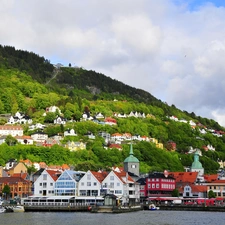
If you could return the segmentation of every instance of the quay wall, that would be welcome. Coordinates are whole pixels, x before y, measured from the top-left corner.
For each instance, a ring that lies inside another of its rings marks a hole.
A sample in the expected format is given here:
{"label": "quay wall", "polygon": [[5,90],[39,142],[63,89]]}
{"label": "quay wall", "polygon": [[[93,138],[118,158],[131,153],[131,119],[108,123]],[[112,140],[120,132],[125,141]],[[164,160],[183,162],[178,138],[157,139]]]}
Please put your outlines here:
{"label": "quay wall", "polygon": [[190,206],[180,205],[174,206],[170,206],[162,205],[164,206],[160,206],[160,210],[166,210],[183,211],[204,211],[225,212],[225,207],[223,206]]}

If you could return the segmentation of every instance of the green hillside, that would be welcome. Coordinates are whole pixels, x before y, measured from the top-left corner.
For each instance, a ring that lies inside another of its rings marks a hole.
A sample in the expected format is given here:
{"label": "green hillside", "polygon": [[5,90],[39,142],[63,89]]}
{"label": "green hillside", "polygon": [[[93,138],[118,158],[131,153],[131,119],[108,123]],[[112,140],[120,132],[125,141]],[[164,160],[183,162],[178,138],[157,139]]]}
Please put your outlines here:
{"label": "green hillside", "polygon": [[[219,166],[217,160],[225,160],[225,136],[218,137],[208,130],[225,131],[216,121],[198,116],[194,114],[178,109],[174,105],[169,106],[145,91],[131,87],[121,82],[94,71],[89,71],[82,68],[66,67],[55,68],[48,60],[33,53],[16,49],[10,46],[0,46],[0,114],[14,114],[18,111],[23,112],[30,116],[34,122],[46,123],[50,125],[44,130],[50,136],[62,132],[68,128],[74,128],[78,134],[77,140],[84,140],[87,144],[87,150],[72,152],[60,146],[54,146],[50,148],[17,145],[11,146],[4,144],[0,145],[0,161],[2,165],[10,158],[24,159],[28,158],[33,161],[44,161],[49,164],[61,164],[66,163],[72,165],[77,169],[93,169],[106,168],[121,164],[128,154],[129,150],[129,142],[122,143],[123,150],[111,149],[106,150],[103,146],[104,142],[103,138],[97,136],[102,131],[112,133],[130,133],[134,135],[147,136],[156,139],[163,144],[164,149],[157,148],[156,144],[143,141],[134,143],[134,153],[141,163],[141,172],[170,170],[175,171],[182,171],[184,166],[190,166],[193,161],[193,155],[187,153],[190,146],[201,149],[203,154],[200,159],[206,172],[211,173],[216,171]],[[84,111],[89,112],[93,115],[100,112],[107,117],[113,117],[117,119],[117,126],[113,126],[97,124],[90,121],[68,123],[64,126],[56,126],[52,123],[57,114],[48,114],[46,117],[42,116],[46,108],[53,105],[58,106],[67,120],[79,121]],[[139,112],[150,116],[145,118],[128,117],[127,119],[114,117],[114,113],[127,114],[131,112]],[[179,120],[194,121],[197,125],[194,129],[188,123],[176,122],[168,118],[175,115]],[[166,149],[168,141],[176,142],[177,151],[173,152]],[[95,134],[97,138],[93,141],[84,136],[89,132]],[[212,145],[217,151],[204,151],[203,146]],[[24,125],[24,133],[30,136],[27,125]],[[203,134],[199,131],[204,127],[208,128],[207,133]],[[6,121],[2,115],[1,124],[5,124]]]}

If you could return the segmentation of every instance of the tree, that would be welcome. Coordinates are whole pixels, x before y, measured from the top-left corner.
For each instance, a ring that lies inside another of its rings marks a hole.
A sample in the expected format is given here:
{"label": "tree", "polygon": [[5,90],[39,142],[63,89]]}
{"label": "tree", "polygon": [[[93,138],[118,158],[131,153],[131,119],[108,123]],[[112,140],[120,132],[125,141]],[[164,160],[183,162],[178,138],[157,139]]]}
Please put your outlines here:
{"label": "tree", "polygon": [[215,198],[216,197],[216,193],[214,193],[211,189],[208,193],[208,198]]}
{"label": "tree", "polygon": [[173,198],[174,197],[179,197],[179,193],[178,189],[174,189],[171,194]]}
{"label": "tree", "polygon": [[8,144],[6,145],[13,146],[17,144],[17,140],[13,137],[10,135],[8,135],[5,140],[5,144],[6,143]]}
{"label": "tree", "polygon": [[10,194],[10,189],[9,184],[8,186],[7,184],[3,187],[2,192],[6,199],[8,199],[8,197]]}

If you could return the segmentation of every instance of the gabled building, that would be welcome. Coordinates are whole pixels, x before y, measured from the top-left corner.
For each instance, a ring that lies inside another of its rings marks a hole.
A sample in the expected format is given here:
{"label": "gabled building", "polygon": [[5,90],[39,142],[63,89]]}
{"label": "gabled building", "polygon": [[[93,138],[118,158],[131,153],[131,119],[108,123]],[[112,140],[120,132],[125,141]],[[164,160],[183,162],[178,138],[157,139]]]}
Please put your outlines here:
{"label": "gabled building", "polygon": [[78,196],[92,196],[94,197],[106,194],[107,193],[103,192],[102,186],[102,182],[108,174],[107,172],[103,171],[96,172],[94,171],[90,171],[90,170],[80,179],[78,187]]}
{"label": "gabled building", "polygon": [[138,183],[134,180],[132,178],[128,173],[124,171],[120,172],[111,171],[108,175],[102,182],[102,189],[108,194],[112,194],[114,195],[124,203],[128,204],[129,203],[133,204],[140,201],[140,188],[139,183]]}
{"label": "gabled building", "polygon": [[11,176],[16,173],[22,174],[23,173],[27,173],[27,168],[24,164],[24,163],[19,162],[19,163],[12,164],[14,165],[8,169],[6,169],[7,172],[9,176]]}
{"label": "gabled building", "polygon": [[56,181],[60,175],[61,173],[56,171],[50,170],[46,170],[44,169],[36,180],[35,179],[34,186],[34,195],[37,196],[50,196],[54,195],[54,186]]}
{"label": "gabled building", "polygon": [[78,183],[80,180],[85,174],[85,172],[74,171],[70,170],[65,170],[60,176],[55,183],[55,195],[78,195]]}

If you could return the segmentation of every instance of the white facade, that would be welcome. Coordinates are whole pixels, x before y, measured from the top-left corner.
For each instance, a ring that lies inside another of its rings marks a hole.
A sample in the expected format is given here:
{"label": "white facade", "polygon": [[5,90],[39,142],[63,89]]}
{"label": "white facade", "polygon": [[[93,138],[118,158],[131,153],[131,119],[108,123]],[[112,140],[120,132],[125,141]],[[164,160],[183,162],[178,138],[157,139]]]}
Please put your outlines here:
{"label": "white facade", "polygon": [[6,136],[9,135],[14,136],[12,137],[19,136],[23,136],[23,128],[20,126],[15,126],[5,125],[1,125],[0,128],[0,134],[1,136],[6,135]]}
{"label": "white facade", "polygon": [[54,187],[55,181],[52,177],[47,171],[48,170],[44,170],[34,183],[34,195],[37,196],[53,196],[54,194]]}
{"label": "white facade", "polygon": [[78,187],[78,196],[100,196],[101,184],[101,182],[93,175],[91,171],[87,171],[87,173],[80,179]]}

